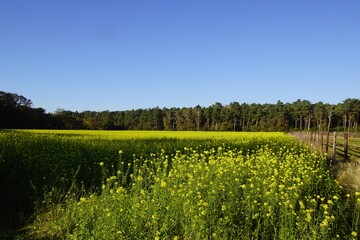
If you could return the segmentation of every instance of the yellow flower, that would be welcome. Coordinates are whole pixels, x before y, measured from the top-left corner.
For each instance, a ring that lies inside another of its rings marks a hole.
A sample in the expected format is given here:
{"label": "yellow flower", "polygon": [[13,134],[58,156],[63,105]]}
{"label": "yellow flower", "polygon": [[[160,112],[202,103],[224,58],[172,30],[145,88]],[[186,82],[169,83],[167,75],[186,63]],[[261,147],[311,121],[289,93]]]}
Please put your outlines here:
{"label": "yellow flower", "polygon": [[125,189],[122,187],[120,187],[116,189],[116,193],[121,193],[125,192]]}
{"label": "yellow flower", "polygon": [[322,227],[327,227],[329,224],[327,219],[324,219],[322,223],[319,225]]}
{"label": "yellow flower", "polygon": [[161,187],[166,187],[167,185],[165,181],[163,179],[161,182]]}
{"label": "yellow flower", "polygon": [[100,162],[99,164],[101,167],[104,166],[104,162]]}
{"label": "yellow flower", "polygon": [[355,237],[357,236],[357,232],[353,231],[352,231],[351,235]]}

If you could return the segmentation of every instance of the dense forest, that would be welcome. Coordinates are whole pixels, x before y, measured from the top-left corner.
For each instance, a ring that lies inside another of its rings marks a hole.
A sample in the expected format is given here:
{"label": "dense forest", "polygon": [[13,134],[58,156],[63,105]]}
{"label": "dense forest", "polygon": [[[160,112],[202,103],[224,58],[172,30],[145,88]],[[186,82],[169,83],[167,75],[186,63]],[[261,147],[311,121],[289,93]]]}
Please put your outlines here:
{"label": "dense forest", "polygon": [[252,104],[233,102],[226,105],[217,102],[210,106],[206,107],[161,108],[157,107],[152,108],[121,111],[106,111],[98,112],[92,111],[76,112],[60,109],[53,113],[46,113],[45,108],[32,108],[32,101],[21,95],[0,91],[0,129],[33,129],[93,129],[116,130],[161,130],[184,131],[190,130],[199,131],[271,131],[318,130],[322,131],[327,130],[357,131],[360,120],[360,99],[349,98],[338,104],[331,104],[320,102],[315,103],[305,100],[298,100],[292,103],[284,103],[279,101],[275,104]]}

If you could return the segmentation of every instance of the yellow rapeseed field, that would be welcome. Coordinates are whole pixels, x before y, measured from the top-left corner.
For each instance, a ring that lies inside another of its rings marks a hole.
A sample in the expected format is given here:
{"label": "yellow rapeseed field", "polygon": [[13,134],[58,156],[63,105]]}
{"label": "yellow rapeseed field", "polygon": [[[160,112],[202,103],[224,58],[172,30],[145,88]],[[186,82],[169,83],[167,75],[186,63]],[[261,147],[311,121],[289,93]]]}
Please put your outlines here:
{"label": "yellow rapeseed field", "polygon": [[346,195],[331,175],[325,158],[283,133],[185,132],[121,131],[32,131],[1,132],[2,158],[6,162],[7,151],[13,151],[20,163],[27,166],[28,179],[23,183],[30,181],[34,188],[45,187],[45,197],[35,195],[41,202],[41,210],[35,213],[34,221],[26,228],[28,235],[35,239],[239,239],[357,239],[359,212],[357,201],[358,195]]}

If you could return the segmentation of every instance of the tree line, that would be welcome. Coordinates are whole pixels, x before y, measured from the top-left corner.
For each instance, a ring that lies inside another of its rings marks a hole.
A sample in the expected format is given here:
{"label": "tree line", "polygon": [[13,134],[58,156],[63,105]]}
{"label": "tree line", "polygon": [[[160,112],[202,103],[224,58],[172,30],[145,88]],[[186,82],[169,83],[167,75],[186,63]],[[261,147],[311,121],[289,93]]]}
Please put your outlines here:
{"label": "tree line", "polygon": [[86,111],[80,112],[61,109],[49,114],[42,108],[33,108],[31,100],[17,94],[0,91],[0,128],[73,129],[134,130],[159,130],[182,131],[295,131],[302,130],[311,131],[315,130],[322,131],[334,130],[349,131],[357,131],[360,120],[360,99],[349,98],[338,104],[330,104],[321,102],[313,103],[307,100],[300,100],[290,103],[284,103],[280,101],[274,104],[252,104],[233,102],[226,105],[217,102],[207,107],[200,106],[176,108],[161,108],[157,107],[145,109],[137,109],[121,111]]}

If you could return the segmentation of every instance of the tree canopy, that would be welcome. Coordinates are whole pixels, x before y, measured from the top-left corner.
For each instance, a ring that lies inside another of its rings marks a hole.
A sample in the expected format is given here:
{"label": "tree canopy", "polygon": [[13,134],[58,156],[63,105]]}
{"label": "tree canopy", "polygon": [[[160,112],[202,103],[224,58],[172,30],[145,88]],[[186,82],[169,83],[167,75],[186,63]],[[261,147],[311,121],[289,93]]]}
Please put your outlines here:
{"label": "tree canopy", "polygon": [[292,103],[284,103],[280,101],[274,104],[239,103],[235,102],[225,105],[217,102],[210,106],[206,107],[201,106],[176,108],[162,108],[157,107],[145,109],[137,109],[121,111],[104,111],[98,112],[92,111],[76,112],[60,109],[50,115],[42,108],[32,108],[31,100],[17,94],[0,91],[0,128],[41,128],[64,129],[93,129],[116,130],[134,130],[209,131],[269,131],[322,130],[334,129],[348,131],[356,131],[360,121],[360,99],[349,98],[338,104],[330,104],[321,102],[315,103],[299,99]]}

